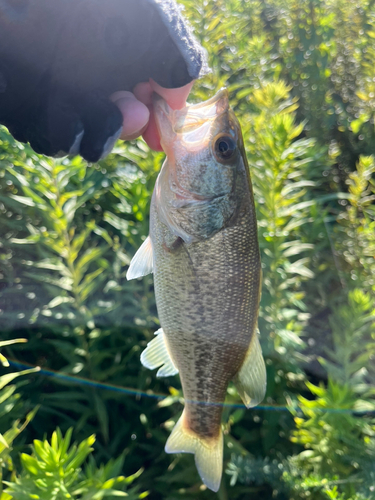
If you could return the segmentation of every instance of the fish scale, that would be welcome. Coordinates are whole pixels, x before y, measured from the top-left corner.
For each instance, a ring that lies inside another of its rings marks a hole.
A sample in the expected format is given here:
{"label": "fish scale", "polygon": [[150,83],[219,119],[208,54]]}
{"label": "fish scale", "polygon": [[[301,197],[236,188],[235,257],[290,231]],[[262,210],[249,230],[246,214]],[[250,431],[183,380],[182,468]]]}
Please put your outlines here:
{"label": "fish scale", "polygon": [[[251,182],[239,124],[229,106],[227,92],[223,90],[206,103],[189,106],[180,111],[172,111],[159,96],[154,101],[156,119],[167,158],[159,175],[151,203],[150,220],[150,235],[130,265],[128,279],[141,276],[153,270],[156,301],[161,328],[141,356],[142,363],[149,368],[161,367],[157,375],[179,373],[185,402],[184,411],[167,442],[166,451],[170,453],[186,452],[194,453],[197,469],[204,483],[214,491],[218,490],[222,474],[223,438],[221,429],[222,407],[229,382],[233,381],[246,406],[258,404],[264,396],[266,380],[265,368],[257,333],[257,324],[260,296],[261,268],[256,218]],[[187,126],[188,141],[184,135],[184,122]],[[212,176],[211,187],[206,181]]]}
{"label": "fish scale", "polygon": [[[215,434],[219,433],[222,408],[213,406],[203,409],[203,403],[223,402],[229,382],[240,368],[256,327],[259,298],[260,268],[259,251],[253,251],[249,242],[256,241],[256,228],[254,231],[254,219],[246,213],[237,224],[218,233],[210,239],[187,246],[183,243],[175,252],[164,252],[163,241],[169,229],[159,221],[155,206],[151,212],[151,230],[154,253],[154,284],[159,317],[174,363],[179,369],[185,401],[185,410],[195,415],[188,420],[194,428],[198,430],[202,416],[214,416]],[[199,403],[192,410],[190,401]]]}

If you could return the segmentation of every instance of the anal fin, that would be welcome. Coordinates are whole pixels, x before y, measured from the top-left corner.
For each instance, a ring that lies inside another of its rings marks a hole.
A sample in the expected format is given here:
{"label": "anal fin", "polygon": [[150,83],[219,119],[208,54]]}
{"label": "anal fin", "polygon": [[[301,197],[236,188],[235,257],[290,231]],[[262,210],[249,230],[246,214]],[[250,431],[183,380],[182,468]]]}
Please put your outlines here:
{"label": "anal fin", "polygon": [[257,330],[254,334],[252,339],[244,361],[240,369],[237,373],[233,381],[238,392],[246,407],[249,408],[257,405],[263,400],[266,390],[266,369],[263,357],[259,340],[259,331]]}
{"label": "anal fin", "polygon": [[178,373],[178,371],[173,362],[168,351],[163,330],[159,329],[155,334],[156,336],[153,340],[149,342],[146,348],[141,355],[141,362],[147,369],[154,369],[160,367],[157,373],[157,377],[173,376]]}
{"label": "anal fin", "polygon": [[153,272],[153,256],[152,245],[151,241],[150,236],[148,236],[136,253],[131,261],[129,268],[126,275],[127,280],[130,280],[144,276]]}

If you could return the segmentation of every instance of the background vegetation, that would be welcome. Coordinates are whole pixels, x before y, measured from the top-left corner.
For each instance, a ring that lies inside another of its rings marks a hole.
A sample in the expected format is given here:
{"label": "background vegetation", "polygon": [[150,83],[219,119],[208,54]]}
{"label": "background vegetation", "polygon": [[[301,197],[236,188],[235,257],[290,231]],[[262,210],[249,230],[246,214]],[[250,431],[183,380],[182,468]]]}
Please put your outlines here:
{"label": "background vegetation", "polygon": [[186,14],[207,51],[213,72],[195,85],[190,101],[205,100],[223,85],[228,86],[232,103],[242,126],[255,191],[264,279],[259,325],[268,371],[268,390],[263,406],[245,412],[234,389],[230,388],[224,414],[226,472],[218,495],[202,487],[190,455],[165,455],[164,443],[182,409],[179,377],[160,380],[140,366],[139,355],[158,327],[151,277],[128,283],[124,278],[129,261],[147,233],[150,196],[164,155],[151,152],[141,140],[119,146],[107,159],[90,166],[79,158],[54,160],[36,155],[29,147],[14,141],[4,128],[0,132],[0,287],[1,315],[0,442],[1,500],[134,498],[168,499],[306,499],[366,500],[375,498],[375,320],[375,5],[373,0],[182,0]]}

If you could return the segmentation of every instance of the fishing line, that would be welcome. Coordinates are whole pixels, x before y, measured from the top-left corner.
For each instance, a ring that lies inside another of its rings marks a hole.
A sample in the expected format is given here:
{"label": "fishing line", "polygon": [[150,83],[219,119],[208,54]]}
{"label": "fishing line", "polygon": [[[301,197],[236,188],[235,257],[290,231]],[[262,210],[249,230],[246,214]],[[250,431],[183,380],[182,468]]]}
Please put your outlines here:
{"label": "fishing line", "polygon": [[[35,365],[23,362],[21,363],[15,360],[7,359],[9,365],[15,368],[21,369],[40,368],[35,374],[56,379],[76,385],[87,386],[98,389],[115,392],[126,395],[152,398],[160,401],[172,396],[169,394],[159,394],[142,391],[138,389],[130,388],[104,383],[81,377],[66,374],[56,371],[47,369],[43,369]],[[297,406],[273,405],[259,405],[251,409],[257,411],[267,411],[290,412],[294,411],[298,413],[302,414],[301,408]],[[348,414],[358,416],[374,413],[367,410],[360,410],[331,408],[317,409],[309,408],[308,411]],[[246,409],[245,404],[225,403],[212,403],[211,406],[219,406],[237,409]],[[192,403],[199,404],[205,404],[207,407],[207,403],[192,401]]]}

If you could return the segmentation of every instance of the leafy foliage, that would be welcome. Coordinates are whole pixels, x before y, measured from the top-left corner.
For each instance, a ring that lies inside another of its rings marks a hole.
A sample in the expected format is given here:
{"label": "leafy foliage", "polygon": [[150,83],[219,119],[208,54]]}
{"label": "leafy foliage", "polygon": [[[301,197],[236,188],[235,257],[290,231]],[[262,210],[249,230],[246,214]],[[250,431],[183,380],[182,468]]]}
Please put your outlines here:
{"label": "leafy foliage", "polygon": [[344,232],[346,236],[340,239],[340,245],[339,250],[342,254],[345,262],[345,266],[350,274],[351,281],[359,282],[359,286],[369,290],[375,290],[375,280],[374,282],[375,268],[374,258],[375,252],[375,214],[374,210],[375,192],[375,182],[372,176],[375,172],[375,161],[373,156],[365,157],[361,156],[359,160],[356,171],[349,174],[347,181],[349,188],[349,204],[347,210],[339,215],[338,221],[342,224],[340,230]]}
{"label": "leafy foliage", "polygon": [[[3,477],[3,469],[12,470],[13,466],[12,455],[12,445],[14,441],[34,417],[38,409],[37,407],[33,411],[29,412],[23,422],[18,418],[26,405],[21,403],[19,394],[16,393],[17,388],[16,384],[10,384],[20,376],[29,374],[38,371],[38,369],[30,369],[19,372],[3,374],[0,378],[0,500],[8,500],[10,497],[3,492],[3,487],[2,483]],[[0,341],[0,348],[19,342],[24,342],[26,339],[17,339],[9,341]],[[7,360],[0,352],[0,358],[1,364],[5,367],[10,367]]]}
{"label": "leafy foliage", "polygon": [[264,273],[264,284],[262,306],[266,337],[274,341],[273,349],[280,354],[297,354],[303,343],[298,335],[309,316],[304,312],[303,295],[300,284],[302,280],[314,278],[314,274],[309,265],[309,252],[314,248],[313,244],[305,241],[300,228],[309,221],[310,210],[319,200],[309,198],[308,189],[315,186],[315,182],[309,179],[306,172],[309,167],[310,172],[319,165],[317,160],[321,154],[313,139],[297,139],[303,131],[303,124],[296,125],[293,114],[297,106],[289,97],[289,90],[281,81],[254,91],[251,101],[256,111],[250,116],[250,126],[243,131],[249,139],[247,149],[249,156],[249,165],[254,177],[254,188],[258,209],[258,225],[260,229],[260,243]]}
{"label": "leafy foliage", "polygon": [[[366,500],[374,497],[374,387],[375,236],[374,131],[375,5],[372,1],[312,0],[180,0],[199,40],[207,49],[212,72],[195,85],[191,101],[205,100],[223,85],[228,86],[232,105],[241,123],[256,200],[264,280],[259,324],[268,373],[267,396],[263,408],[245,411],[233,386],[229,388],[224,420],[226,474],[217,497],[234,500],[258,496],[264,498]],[[3,354],[0,383],[0,465],[8,485],[0,500],[31,498],[102,498],[123,495],[139,498],[139,491],[150,490],[150,497],[164,500],[217,498],[202,486],[190,455],[167,456],[162,450],[169,433],[181,410],[182,393],[177,379],[158,380],[140,366],[139,354],[158,327],[151,277],[128,283],[124,277],[131,257],[147,235],[150,197],[164,155],[150,151],[141,140],[118,146],[110,157],[90,166],[79,158],[50,159],[41,157],[0,128],[0,325],[4,352],[9,359],[44,368],[11,374]],[[28,340],[27,344],[13,344],[19,336]],[[96,463],[107,463],[98,467],[90,457],[93,447]],[[27,383],[13,382],[20,373]],[[69,447],[71,436],[81,445]],[[24,444],[33,442],[30,455]],[[138,490],[128,487],[136,479]]]}
{"label": "leafy foliage", "polygon": [[95,441],[95,436],[91,436],[77,445],[70,446],[72,429],[69,429],[64,438],[58,428],[52,435],[51,442],[35,440],[32,446],[32,455],[24,453],[20,456],[24,471],[22,475],[16,478],[14,482],[6,482],[7,488],[6,492],[15,500],[64,500],[68,498],[75,498],[83,500],[100,500],[104,498],[117,498],[125,497],[130,499],[145,498],[147,494],[136,495],[134,488],[128,492],[124,492],[124,486],[131,484],[139,473],[127,478],[117,475],[122,468],[123,458],[111,461],[104,466],[97,468],[92,460],[84,472],[82,472],[81,466],[93,450],[92,446]]}

